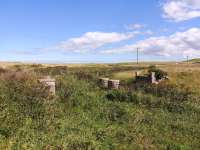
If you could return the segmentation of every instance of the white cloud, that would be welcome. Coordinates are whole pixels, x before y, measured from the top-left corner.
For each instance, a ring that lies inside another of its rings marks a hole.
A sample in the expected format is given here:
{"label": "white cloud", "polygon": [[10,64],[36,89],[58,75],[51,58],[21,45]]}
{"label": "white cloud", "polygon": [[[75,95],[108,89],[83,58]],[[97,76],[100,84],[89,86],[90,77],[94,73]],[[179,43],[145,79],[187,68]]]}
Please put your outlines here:
{"label": "white cloud", "polygon": [[69,52],[73,52],[82,53],[89,51],[94,50],[103,46],[107,44],[109,44],[122,41],[125,40],[127,40],[134,37],[136,35],[140,33],[138,32],[122,33],[110,32],[112,33],[98,32],[88,32],[86,33],[80,37],[68,39],[69,40],[64,41],[57,45],[47,49],[50,50],[61,50]]}
{"label": "white cloud", "polygon": [[176,22],[179,22],[187,20],[198,17],[200,17],[200,0],[166,0],[166,1],[163,5],[163,9],[164,13],[163,17]]}
{"label": "white cloud", "polygon": [[153,55],[168,56],[186,56],[186,55],[195,57],[200,56],[200,28],[192,28],[184,32],[178,32],[169,36],[153,37],[150,38],[142,41],[140,41],[134,44],[116,48],[113,49],[103,50],[102,53],[112,54],[115,53],[121,53],[134,52],[137,48],[141,48],[139,50],[145,54]]}
{"label": "white cloud", "polygon": [[169,28],[162,28],[157,31],[161,32],[169,32],[170,31]]}
{"label": "white cloud", "polygon": [[129,24],[131,25],[126,25],[125,28],[129,30],[136,30],[146,27],[146,25],[140,24]]}
{"label": "white cloud", "polygon": [[145,34],[149,35],[153,35],[155,33],[153,31],[149,29],[150,30],[145,31]]}
{"label": "white cloud", "polygon": [[125,25],[125,28],[128,30],[134,30],[134,33],[137,33],[138,31],[138,34],[145,35],[153,35],[154,33],[151,29],[147,29],[145,30],[143,29],[147,27],[147,25],[141,24],[131,24],[129,25]]}

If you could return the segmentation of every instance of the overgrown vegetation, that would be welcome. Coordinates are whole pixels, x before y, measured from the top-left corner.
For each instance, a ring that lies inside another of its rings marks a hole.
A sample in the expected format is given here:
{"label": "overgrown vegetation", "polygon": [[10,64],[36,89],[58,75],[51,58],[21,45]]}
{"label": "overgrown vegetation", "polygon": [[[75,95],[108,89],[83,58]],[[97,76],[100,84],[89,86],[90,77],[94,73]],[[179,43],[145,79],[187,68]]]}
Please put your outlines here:
{"label": "overgrown vegetation", "polygon": [[157,80],[160,80],[167,77],[167,72],[164,71],[160,69],[156,68],[156,66],[152,65],[148,68],[148,75],[151,76],[151,73],[154,72],[155,72],[155,76]]}
{"label": "overgrown vegetation", "polygon": [[[199,101],[200,93],[196,88],[191,87],[197,87],[195,79],[197,73],[175,73],[170,76],[177,80],[165,81],[158,85],[145,85],[133,84],[133,80],[126,78],[129,82],[124,82],[119,90],[106,90],[99,87],[96,81],[98,77],[103,76],[111,77],[113,73],[118,72],[142,69],[148,69],[148,67],[137,68],[120,66],[110,66],[104,69],[101,67],[75,67],[73,68],[60,66],[58,67],[46,67],[37,65],[28,67],[18,66],[10,70],[0,69],[0,149],[29,149],[60,150],[64,149],[71,150],[94,150],[103,149],[107,150],[122,149],[126,150],[143,149],[164,149],[168,150],[191,149],[200,149],[200,145],[199,141],[200,137],[200,105]],[[38,82],[39,75],[51,75],[56,78],[56,96],[52,97],[48,92],[48,89]],[[192,74],[194,79],[190,80]],[[29,69],[28,71],[23,71]]]}

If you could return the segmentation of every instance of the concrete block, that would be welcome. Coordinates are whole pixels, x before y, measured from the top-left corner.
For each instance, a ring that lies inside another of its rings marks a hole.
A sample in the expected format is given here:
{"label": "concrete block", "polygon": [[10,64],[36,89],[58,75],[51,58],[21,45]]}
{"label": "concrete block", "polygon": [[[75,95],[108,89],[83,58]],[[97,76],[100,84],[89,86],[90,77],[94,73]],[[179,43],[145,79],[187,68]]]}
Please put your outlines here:
{"label": "concrete block", "polygon": [[49,87],[49,92],[53,95],[57,94],[56,93],[56,85],[55,81],[56,83],[55,79],[48,77],[50,76],[46,76],[44,77],[40,79],[39,78],[39,82],[43,83],[45,86]]}
{"label": "concrete block", "polygon": [[120,84],[120,80],[109,80],[108,83],[108,88],[113,89],[118,89]]}
{"label": "concrete block", "polygon": [[151,72],[151,83],[154,84],[158,84],[155,74],[155,72]]}

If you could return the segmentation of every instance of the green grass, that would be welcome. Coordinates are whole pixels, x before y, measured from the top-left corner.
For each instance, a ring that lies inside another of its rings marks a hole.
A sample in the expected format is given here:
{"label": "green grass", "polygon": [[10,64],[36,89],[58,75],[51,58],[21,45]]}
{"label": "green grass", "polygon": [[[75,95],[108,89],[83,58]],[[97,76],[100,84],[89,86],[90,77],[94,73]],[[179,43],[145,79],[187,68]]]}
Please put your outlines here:
{"label": "green grass", "polygon": [[[198,71],[194,71],[189,73],[180,73],[172,70],[169,75],[171,79],[165,83],[157,86],[143,85],[138,85],[138,87],[122,87],[118,90],[106,90],[99,87],[96,80],[100,76],[105,76],[127,80],[132,79],[131,72],[138,69],[138,67],[124,65],[120,65],[90,66],[80,66],[64,68],[62,67],[56,67],[45,69],[45,66],[32,66],[28,73],[20,71],[14,72],[1,73],[0,78],[0,149],[11,149],[22,150],[31,149],[35,150],[42,149],[50,149],[85,150],[116,150],[121,149],[127,150],[142,149],[177,150],[181,149],[185,150],[196,149],[200,149],[200,145],[199,141],[200,137],[200,109],[199,96],[200,98],[199,88]],[[37,82],[38,75],[50,74],[56,78],[57,96],[53,97],[48,95],[48,90]],[[165,66],[159,65],[167,70],[169,66]],[[139,70],[145,69],[146,65],[139,68]],[[22,70],[27,70],[27,67],[22,66]]]}
{"label": "green grass", "polygon": [[196,63],[200,63],[200,58],[195,58],[197,59],[193,59],[189,60],[189,62]]}

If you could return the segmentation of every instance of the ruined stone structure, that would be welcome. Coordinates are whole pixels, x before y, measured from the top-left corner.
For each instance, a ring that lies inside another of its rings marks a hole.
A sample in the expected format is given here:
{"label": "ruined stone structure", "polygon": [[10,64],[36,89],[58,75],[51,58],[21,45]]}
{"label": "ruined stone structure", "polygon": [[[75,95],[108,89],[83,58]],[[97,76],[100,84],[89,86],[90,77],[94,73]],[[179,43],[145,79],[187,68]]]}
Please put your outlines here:
{"label": "ruined stone structure", "polygon": [[159,82],[156,78],[155,72],[151,72],[151,75],[149,76],[141,76],[137,75],[140,73],[136,72],[135,75],[135,80],[136,82],[145,83],[158,84]]}
{"label": "ruined stone structure", "polygon": [[154,84],[158,84],[158,82],[155,75],[155,72],[151,72],[151,83]]}
{"label": "ruined stone structure", "polygon": [[139,75],[139,72],[137,72],[139,71],[135,72],[135,78],[136,80]]}
{"label": "ruined stone structure", "polygon": [[100,78],[99,81],[100,85],[104,87],[105,88],[114,89],[118,89],[120,84],[120,80],[114,80],[107,78]]}
{"label": "ruined stone structure", "polygon": [[101,85],[105,88],[108,88],[108,84],[109,78],[100,78],[99,81]]}
{"label": "ruined stone structure", "polygon": [[53,95],[57,94],[56,93],[55,80],[55,79],[49,77],[51,76],[46,76],[44,77],[40,79],[39,78],[39,82],[43,83],[45,86],[49,87],[49,92]]}
{"label": "ruined stone structure", "polygon": [[108,88],[113,89],[118,89],[120,84],[120,80],[109,80],[108,83]]}

